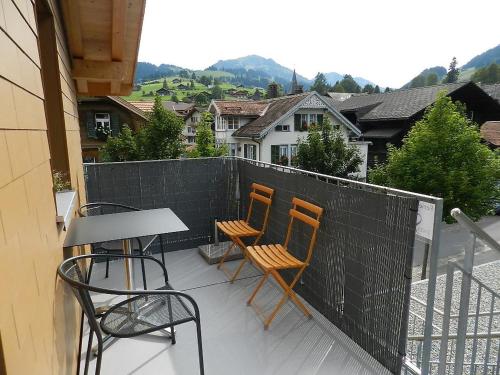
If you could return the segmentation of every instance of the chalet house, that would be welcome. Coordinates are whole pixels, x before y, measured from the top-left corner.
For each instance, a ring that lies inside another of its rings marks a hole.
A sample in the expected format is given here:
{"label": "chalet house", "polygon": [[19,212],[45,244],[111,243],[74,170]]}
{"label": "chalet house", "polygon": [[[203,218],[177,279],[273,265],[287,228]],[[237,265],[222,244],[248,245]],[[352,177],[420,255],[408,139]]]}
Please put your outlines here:
{"label": "chalet house", "polygon": [[[70,288],[55,272],[59,264],[70,257],[90,252],[90,246],[62,247],[68,235],[69,220],[77,215],[76,209],[87,202],[82,156],[77,96],[125,96],[131,94],[146,1],[23,0],[2,0],[0,8],[0,43],[2,55],[0,62],[0,322],[0,375],[35,374],[39,375],[84,373],[80,368],[80,354],[82,311]],[[62,203],[53,183],[53,170],[63,173],[72,189],[64,194],[70,199]]]}
{"label": "chalet house", "polygon": [[228,144],[230,155],[244,157],[260,161],[290,165],[297,152],[297,139],[306,137],[308,125],[322,123],[324,116],[328,116],[334,126],[342,131],[346,141],[359,147],[365,161],[357,177],[366,178],[366,166],[367,146],[366,142],[348,141],[361,135],[361,131],[333,107],[330,101],[315,92],[299,94],[259,101],[247,100],[213,100],[208,109],[214,116],[215,137],[218,144]]}
{"label": "chalet house", "polygon": [[237,98],[241,98],[245,99],[248,98],[248,92],[244,90],[240,90],[233,92],[232,96],[233,96]]}
{"label": "chalet house", "polygon": [[185,91],[185,90],[189,90],[190,88],[190,86],[186,85],[185,85],[181,83],[182,84],[180,84],[176,86],[177,88],[177,89]]}
{"label": "chalet house", "polygon": [[388,93],[365,95],[354,95],[342,101],[337,101],[329,98],[330,103],[358,128],[362,131],[364,140],[371,142],[368,152],[368,165],[372,166],[377,162],[384,162],[387,157],[387,144],[390,143],[400,147],[403,138],[415,122],[422,118],[426,109],[435,102],[438,93],[444,90],[455,101],[459,101],[465,104],[469,115],[475,122],[481,124],[489,120],[496,120],[500,118],[500,105],[480,87],[472,82],[459,82],[450,84],[443,84],[425,87],[401,90]]}
{"label": "chalet house", "polygon": [[121,98],[116,96],[106,96],[104,97],[80,97],[78,100],[78,106],[80,137],[82,148],[82,156],[84,162],[95,162],[99,160],[99,149],[104,144],[108,134],[100,129],[105,129],[109,130],[109,135],[116,136],[120,133],[122,126],[126,124],[134,131],[136,131],[147,122],[147,116],[145,112]]}
{"label": "chalet house", "polygon": [[[172,111],[182,118],[185,124],[182,134],[184,141],[187,145],[195,145],[196,127],[201,118],[202,109],[197,107],[192,103],[187,103],[181,102],[177,103],[172,101],[164,101],[162,103],[165,109]],[[151,112],[154,104],[152,101],[130,101],[129,104],[147,114]]]}
{"label": "chalet house", "polygon": [[483,90],[500,103],[500,83],[495,83],[497,84],[481,84],[480,86]]}
{"label": "chalet house", "polygon": [[161,88],[157,90],[156,89],[156,94],[160,96],[164,96],[171,95],[172,93],[172,91],[166,88],[162,88],[164,87]]}
{"label": "chalet house", "polygon": [[181,83],[183,81],[180,79],[176,78],[172,80],[172,83],[177,84]]}

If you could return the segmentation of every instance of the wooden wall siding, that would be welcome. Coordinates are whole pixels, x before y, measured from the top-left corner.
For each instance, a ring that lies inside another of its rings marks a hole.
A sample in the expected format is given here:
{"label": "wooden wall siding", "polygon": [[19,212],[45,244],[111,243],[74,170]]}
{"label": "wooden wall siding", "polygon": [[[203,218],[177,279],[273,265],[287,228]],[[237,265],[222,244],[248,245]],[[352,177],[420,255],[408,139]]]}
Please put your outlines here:
{"label": "wooden wall siding", "polygon": [[[0,50],[2,54],[0,61],[0,282],[0,335],[1,339],[0,372],[6,371],[8,375],[27,374],[76,374],[78,339],[79,311],[75,305],[73,296],[56,277],[56,267],[64,257],[62,246],[65,234],[55,223],[55,207],[52,189],[50,157],[44,108],[44,99],[40,68],[34,0],[0,0]],[[59,136],[67,138],[71,183],[79,192],[79,203],[84,203],[84,189],[77,107],[74,84],[70,74],[70,60],[58,14],[56,28],[58,56],[64,114],[65,132]],[[59,9],[49,0],[53,13]]]}

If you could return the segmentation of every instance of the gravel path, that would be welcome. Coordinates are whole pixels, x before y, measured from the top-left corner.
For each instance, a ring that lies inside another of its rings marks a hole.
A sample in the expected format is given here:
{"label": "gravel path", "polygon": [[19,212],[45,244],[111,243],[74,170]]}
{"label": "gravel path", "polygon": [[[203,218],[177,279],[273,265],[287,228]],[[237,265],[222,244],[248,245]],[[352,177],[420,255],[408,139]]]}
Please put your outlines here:
{"label": "gravel path", "polygon": [[[488,287],[497,293],[494,302],[494,310],[500,311],[500,261],[493,262],[474,267],[473,275]],[[423,334],[423,320],[419,317],[425,317],[425,307],[412,300],[410,307],[409,335]],[[451,305],[451,314],[459,314],[460,292],[462,279],[461,272],[454,272],[453,293]],[[444,311],[444,302],[446,282],[446,274],[437,277],[435,300],[435,308]],[[427,280],[416,282],[412,285],[412,296],[425,302],[427,294]],[[480,312],[486,312],[490,311],[492,300],[492,293],[482,287],[480,301]],[[479,287],[473,279],[471,288],[469,308],[469,314],[475,314],[477,305]],[[477,354],[474,363],[484,363],[487,343],[487,339],[477,339]],[[500,339],[492,339],[488,363],[496,364],[499,351]],[[485,315],[477,320],[477,332],[487,332],[491,317]],[[441,334],[443,319],[441,313],[434,313],[434,334]],[[465,363],[470,363],[472,356],[473,339],[469,339],[466,343]],[[491,332],[500,332],[500,315],[496,315],[491,320]],[[440,341],[434,341],[431,355],[431,361],[438,361]],[[448,361],[454,362],[455,340],[450,340],[448,348]],[[416,343],[409,341],[407,347],[407,353],[410,358],[416,354]],[[477,319],[473,316],[468,319],[467,333],[473,333]],[[449,328],[450,334],[456,334],[458,318],[451,318]],[[483,366],[479,366],[471,373],[483,373]],[[470,368],[464,368],[463,374],[471,374]],[[494,368],[488,368],[487,373],[494,374]],[[453,370],[451,365],[449,370]]]}

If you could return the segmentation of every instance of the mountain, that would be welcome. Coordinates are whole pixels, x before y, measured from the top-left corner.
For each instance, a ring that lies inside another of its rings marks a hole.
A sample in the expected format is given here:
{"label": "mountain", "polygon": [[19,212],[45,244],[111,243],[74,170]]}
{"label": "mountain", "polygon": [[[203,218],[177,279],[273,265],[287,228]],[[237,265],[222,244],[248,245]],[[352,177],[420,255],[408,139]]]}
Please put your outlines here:
{"label": "mountain", "polygon": [[429,75],[434,73],[436,74],[438,78],[438,82],[441,82],[444,77],[447,73],[447,69],[445,67],[441,66],[436,66],[429,68],[425,69],[417,75],[409,82],[403,86],[401,87],[404,88],[410,88],[412,81],[416,78],[422,76],[425,82],[425,80]]}
{"label": "mountain", "polygon": [[[251,71],[259,73],[265,78],[275,81],[283,85],[287,88],[291,81],[293,73],[292,70],[279,64],[271,58],[266,58],[256,55],[251,55],[234,59],[220,60],[208,68],[207,70],[220,70],[230,72],[236,75]],[[312,81],[298,74],[297,75],[297,81],[306,88],[311,85]]]}
{"label": "mountain", "polygon": [[170,76],[177,73],[181,70],[183,70],[183,68],[174,65],[166,64],[162,64],[158,66],[147,62],[138,62],[136,68],[135,77],[134,81],[136,82],[145,80],[163,78],[161,77]]}
{"label": "mountain", "polygon": [[474,68],[476,69],[484,67],[489,65],[493,63],[497,63],[500,64],[500,44],[495,47],[488,50],[481,54],[474,57],[467,63],[461,67],[462,70],[466,70],[470,68]]}
{"label": "mountain", "polygon": [[[282,65],[270,58],[266,58],[256,55],[251,55],[234,59],[220,60],[203,71],[194,71],[197,76],[206,75],[213,76],[216,74],[219,81],[229,82],[236,85],[242,84],[248,87],[260,87],[265,88],[270,82],[274,81],[282,85],[285,91],[288,92],[293,73],[293,70]],[[162,64],[158,66],[147,62],[138,62],[136,70],[135,82],[140,82],[168,77],[176,75],[182,70],[186,70],[191,74],[193,70],[173,65],[166,64]],[[343,79],[344,74],[334,72],[324,74],[327,80],[332,86],[338,81]],[[314,79],[310,80],[297,73],[297,80],[300,85],[303,85],[306,90],[313,84]],[[354,77],[354,80],[362,87],[368,83],[375,85],[375,84],[361,77]]]}

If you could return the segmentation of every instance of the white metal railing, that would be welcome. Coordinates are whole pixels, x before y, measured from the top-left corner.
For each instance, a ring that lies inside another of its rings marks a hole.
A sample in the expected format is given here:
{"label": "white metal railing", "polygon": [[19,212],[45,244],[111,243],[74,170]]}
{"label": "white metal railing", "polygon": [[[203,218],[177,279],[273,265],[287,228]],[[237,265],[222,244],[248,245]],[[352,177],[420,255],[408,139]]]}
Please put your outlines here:
{"label": "white metal railing", "polygon": [[[410,326],[414,329],[408,334],[407,349],[407,359],[402,374],[419,374],[408,366],[408,363],[416,366],[422,374],[455,375],[464,374],[498,375],[500,371],[500,296],[498,292],[486,285],[479,279],[473,275],[474,254],[477,238],[492,249],[500,252],[500,245],[477,225],[458,209],[454,209],[451,214],[471,235],[472,239],[470,245],[466,247],[463,265],[459,265],[456,261],[448,260],[444,295],[443,310],[433,307],[436,319],[431,322],[431,326],[434,332],[430,336],[423,333],[421,328],[425,323],[423,317],[414,312],[410,312]],[[432,354],[427,362],[423,362],[423,351],[422,344],[426,339],[431,341]],[[425,302],[412,296],[411,303],[422,309],[428,307]]]}

